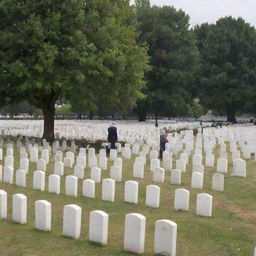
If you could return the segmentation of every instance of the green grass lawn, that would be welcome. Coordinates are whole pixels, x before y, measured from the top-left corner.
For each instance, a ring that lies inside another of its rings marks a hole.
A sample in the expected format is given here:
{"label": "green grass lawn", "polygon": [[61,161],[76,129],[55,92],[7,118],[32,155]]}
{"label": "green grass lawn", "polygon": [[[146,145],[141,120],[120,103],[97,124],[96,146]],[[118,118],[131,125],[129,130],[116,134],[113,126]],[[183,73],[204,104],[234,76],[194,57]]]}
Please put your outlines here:
{"label": "green grass lawn", "polygon": [[[10,256],[29,255],[45,255],[50,256],[77,255],[133,255],[123,250],[124,227],[125,213],[140,213],[146,217],[146,230],[145,255],[153,255],[154,249],[154,224],[157,219],[169,219],[177,223],[178,227],[177,240],[177,256],[251,256],[256,242],[256,163],[251,160],[247,161],[247,178],[231,177],[232,167],[229,153],[229,168],[225,178],[225,192],[211,191],[211,180],[216,168],[205,168],[204,190],[190,189],[191,175],[191,156],[187,168],[187,172],[182,174],[182,186],[170,185],[170,172],[166,173],[165,184],[155,184],[161,186],[161,193],[160,208],[154,209],[145,206],[146,185],[153,184],[148,160],[145,170],[145,176],[143,180],[132,178],[132,172],[134,159],[123,161],[123,181],[116,184],[116,191],[115,202],[105,202],[101,200],[101,184],[96,184],[96,199],[90,199],[82,196],[82,181],[79,182],[77,198],[64,195],[64,177],[61,178],[61,194],[57,195],[46,192],[32,190],[32,174],[36,168],[36,164],[30,163],[30,171],[27,177],[27,187],[23,188],[13,185],[2,183],[0,188],[8,192],[8,220],[0,220],[0,255]],[[93,210],[103,210],[109,214],[109,232],[108,245],[103,247],[89,242],[88,237],[89,212]],[[82,223],[80,239],[76,240],[65,238],[62,234],[62,222],[64,205],[73,203],[82,207]],[[52,203],[52,232],[37,231],[34,227],[34,204],[36,200],[47,200]],[[16,193],[24,193],[28,199],[28,221],[26,225],[17,224],[12,222],[12,196]],[[196,216],[195,212],[196,202],[196,195],[201,192],[210,193],[213,197],[213,216],[209,218]],[[188,212],[174,211],[174,191],[178,188],[187,188],[190,192],[190,208]],[[139,201],[137,205],[123,202],[124,192],[124,184],[125,180],[137,180],[139,184]],[[53,156],[47,167],[46,191],[48,187],[48,175],[53,174]],[[108,160],[108,170],[102,172],[102,178],[109,178],[109,170],[112,162]],[[18,154],[15,150],[15,171],[19,166],[19,159]],[[90,178],[90,171],[88,167],[85,172],[85,178]],[[70,170],[66,170],[65,175],[74,173]],[[219,155],[219,147],[215,153]]]}

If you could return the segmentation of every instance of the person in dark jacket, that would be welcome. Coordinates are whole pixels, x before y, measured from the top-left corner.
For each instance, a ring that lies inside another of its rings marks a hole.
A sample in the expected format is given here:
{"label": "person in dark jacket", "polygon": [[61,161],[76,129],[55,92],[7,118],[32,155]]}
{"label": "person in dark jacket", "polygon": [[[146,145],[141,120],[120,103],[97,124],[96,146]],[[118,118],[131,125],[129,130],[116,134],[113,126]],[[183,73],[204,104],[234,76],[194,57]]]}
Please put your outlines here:
{"label": "person in dark jacket", "polygon": [[165,130],[163,129],[161,129],[160,134],[160,159],[162,159],[163,152],[165,151],[165,146],[168,141],[167,136],[167,134]]}
{"label": "person in dark jacket", "polygon": [[116,124],[117,123],[113,122],[110,125],[109,129],[108,127],[108,137],[107,139],[110,144],[110,149],[116,149],[115,143],[118,141],[117,132]]}

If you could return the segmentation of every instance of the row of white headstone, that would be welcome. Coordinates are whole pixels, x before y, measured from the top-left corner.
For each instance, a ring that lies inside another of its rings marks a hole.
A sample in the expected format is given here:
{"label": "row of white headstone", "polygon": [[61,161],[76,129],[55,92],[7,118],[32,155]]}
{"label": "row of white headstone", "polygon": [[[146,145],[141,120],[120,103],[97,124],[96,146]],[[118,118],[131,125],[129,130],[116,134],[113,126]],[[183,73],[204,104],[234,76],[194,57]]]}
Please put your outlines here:
{"label": "row of white headstone", "polygon": [[[155,175],[153,175],[153,181],[164,183],[164,169],[160,167],[160,163],[159,159],[151,159],[150,166],[151,171],[155,171]],[[246,177],[246,164],[245,160],[239,159],[235,159],[233,162],[233,171],[231,175],[236,176],[242,177]],[[111,168],[110,177],[117,181],[121,181],[122,177],[122,158],[119,157],[114,160],[114,164]],[[139,158],[136,158],[133,168],[133,176],[136,178],[144,178],[144,168],[143,159]],[[74,175],[81,179],[85,178],[84,177],[85,159],[78,156],[77,159],[77,163],[74,169]],[[227,159],[221,158],[217,160],[217,172],[227,173],[227,169],[228,165]],[[59,161],[54,163],[54,173],[63,176],[64,174],[64,168],[65,164]],[[29,160],[25,158],[20,158],[20,170],[25,170],[27,174],[29,170]],[[195,162],[193,159],[193,172],[197,172],[204,173],[204,166],[199,162]],[[176,169],[184,172],[186,171],[185,162],[182,158],[176,161]],[[37,163],[37,170],[46,171],[46,163],[44,159],[39,159]],[[5,159],[13,158],[10,160],[5,160],[5,166],[13,167],[13,163],[14,161],[13,156],[6,156]],[[100,168],[96,167],[92,167],[92,173],[99,173],[95,176],[100,176]],[[105,171],[107,168],[107,159],[108,158],[104,157],[104,165],[101,165]],[[170,170],[172,164],[169,164],[169,168],[166,170]],[[198,155],[194,155],[193,158],[195,160],[194,156],[202,156]],[[71,157],[66,159],[71,160]]]}
{"label": "row of white headstone", "polygon": [[[139,183],[136,181],[125,181],[124,197],[124,201],[127,202],[136,204],[138,203],[138,199]],[[159,208],[160,200],[160,187],[153,185],[148,185],[146,188],[146,206],[157,208]],[[114,202],[115,198],[115,180],[107,178],[103,180],[102,185],[102,200]],[[78,177],[71,175],[66,176],[65,183],[65,195],[72,196],[76,197],[78,192]],[[175,208],[182,210],[188,210],[189,200],[189,191],[183,189],[179,190],[179,189],[175,191],[175,205],[183,203],[188,206],[186,208],[178,208],[175,206]],[[41,171],[35,171],[33,177],[33,189],[43,191],[45,190],[45,172]],[[95,181],[91,179],[85,179],[83,182],[83,186],[82,190],[83,196],[90,198],[95,198]],[[53,175],[49,175],[48,186],[48,192],[58,194],[60,193],[60,185],[61,177],[55,174],[51,174]],[[26,172],[22,170],[18,170],[16,173],[16,185],[23,187],[26,187]],[[9,177],[4,173],[4,182],[10,183]],[[216,185],[215,185],[218,189],[220,186],[219,181],[215,181]],[[184,196],[179,196],[179,193],[176,191],[183,191]],[[179,203],[180,199],[183,202]],[[5,169],[9,169],[6,166]]]}
{"label": "row of white headstone", "polygon": [[[125,215],[124,242],[124,250],[140,254],[144,253],[146,222],[146,217],[137,213],[130,213]],[[154,253],[175,256],[176,254],[177,224],[169,220],[162,219],[155,222],[154,244]],[[106,212],[99,210],[91,211],[89,217],[89,240],[106,246],[108,242],[108,234],[109,216]],[[69,237],[76,239],[80,237],[82,214],[82,209],[80,206],[73,204],[64,205],[63,218],[63,235]],[[52,206],[50,202],[46,200],[37,200],[35,203],[35,227],[40,230],[47,231],[51,231],[52,213]],[[27,224],[27,197],[23,194],[14,194],[12,198],[12,221],[22,224]],[[7,192],[3,190],[0,190],[0,219],[7,219]]]}

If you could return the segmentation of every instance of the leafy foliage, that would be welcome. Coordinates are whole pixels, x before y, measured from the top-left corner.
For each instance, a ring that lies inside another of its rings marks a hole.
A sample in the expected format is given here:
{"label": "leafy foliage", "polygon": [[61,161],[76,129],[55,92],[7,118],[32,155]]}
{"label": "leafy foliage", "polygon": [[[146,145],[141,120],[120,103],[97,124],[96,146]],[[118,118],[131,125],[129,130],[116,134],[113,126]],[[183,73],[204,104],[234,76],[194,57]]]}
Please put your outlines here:
{"label": "leafy foliage", "polygon": [[180,10],[178,11],[172,7],[165,6],[161,8],[155,6],[151,8],[139,8],[137,11],[138,19],[141,24],[140,27],[141,33],[140,40],[147,43],[149,47],[150,64],[152,68],[147,74],[147,89],[148,95],[147,102],[155,115],[157,116],[161,115],[172,116],[182,115],[187,113],[192,101],[191,95],[194,79],[194,74],[197,68],[199,54],[195,45],[195,40],[192,33],[189,29],[189,16]]}
{"label": "leafy foliage", "polygon": [[196,35],[202,63],[199,76],[199,84],[200,98],[202,103],[209,108],[214,108],[220,111],[225,110],[228,116],[228,121],[236,122],[235,112],[244,110],[248,102],[252,101],[255,96],[256,82],[256,30],[247,23],[241,18],[235,19],[231,17],[226,17],[217,21],[216,25],[212,25],[204,24],[195,28],[195,35]]}
{"label": "leafy foliage", "polygon": [[90,110],[96,108],[98,104],[107,104],[125,109],[135,103],[137,97],[141,96],[140,91],[144,84],[143,80],[144,72],[147,68],[147,57],[145,47],[136,45],[136,26],[135,13],[128,0],[107,1],[103,0],[64,0],[60,1],[42,0],[32,0],[16,1],[0,0],[0,92],[4,104],[13,100],[25,99],[33,105],[42,109],[45,117],[44,127],[45,131],[44,137],[53,139],[55,103],[59,99],[70,99],[83,107],[87,106]]}
{"label": "leafy foliage", "polygon": [[136,8],[146,8],[150,7],[150,1],[148,0],[135,0],[135,4]]}
{"label": "leafy foliage", "polygon": [[1,114],[6,115],[10,115],[11,117],[16,116],[20,114],[27,114],[32,115],[36,112],[36,108],[27,103],[28,102],[22,101],[24,102],[14,103],[7,105],[0,109]]}
{"label": "leafy foliage", "polygon": [[[114,109],[118,108],[121,111],[125,111],[135,105],[137,98],[143,96],[140,92],[144,85],[144,71],[148,68],[147,64],[148,60],[145,47],[138,45],[136,41],[137,35],[137,27],[136,18],[133,7],[129,6],[129,1],[124,1],[120,0],[113,2],[99,0],[97,1],[87,1],[85,10],[86,14],[86,25],[85,32],[91,44],[95,47],[96,51],[94,70],[88,74],[89,80],[81,86],[77,88],[80,94],[74,94],[71,99],[76,109],[81,109],[86,108],[94,111],[98,109],[102,106],[109,109]],[[84,87],[90,88],[84,91]]]}

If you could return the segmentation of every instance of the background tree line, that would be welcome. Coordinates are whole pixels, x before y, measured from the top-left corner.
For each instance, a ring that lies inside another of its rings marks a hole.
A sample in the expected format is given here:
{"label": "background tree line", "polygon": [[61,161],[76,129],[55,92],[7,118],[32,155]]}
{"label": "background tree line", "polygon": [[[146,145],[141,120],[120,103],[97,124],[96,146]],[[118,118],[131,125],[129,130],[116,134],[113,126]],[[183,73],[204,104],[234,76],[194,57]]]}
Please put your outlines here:
{"label": "background tree line", "polygon": [[76,0],[72,1],[30,0],[18,1],[0,0],[0,76],[1,114],[7,113],[12,116],[22,113],[44,116],[44,137],[50,140],[54,139],[54,115],[76,115],[78,118],[85,115],[91,118],[96,115],[101,118],[117,115],[137,115],[141,122],[149,115],[154,116],[156,121],[162,116],[168,117],[187,116],[198,117],[210,109],[226,115],[228,121],[236,122],[236,113],[255,113],[256,71],[256,30],[241,18],[223,17],[214,24],[207,23],[191,28],[189,22],[189,16],[181,10],[168,6],[161,7],[151,6],[148,0],[135,0],[135,6],[131,6],[128,0],[107,1],[103,0]]}

